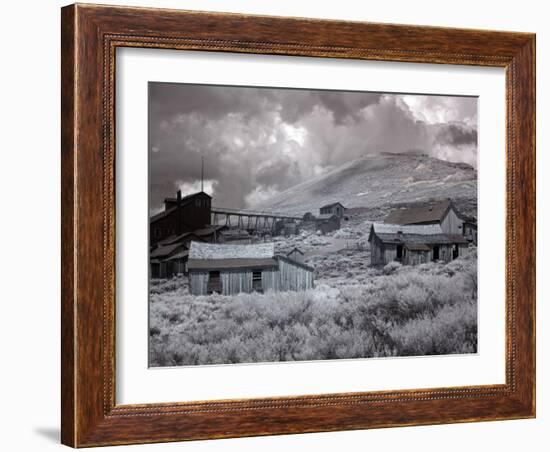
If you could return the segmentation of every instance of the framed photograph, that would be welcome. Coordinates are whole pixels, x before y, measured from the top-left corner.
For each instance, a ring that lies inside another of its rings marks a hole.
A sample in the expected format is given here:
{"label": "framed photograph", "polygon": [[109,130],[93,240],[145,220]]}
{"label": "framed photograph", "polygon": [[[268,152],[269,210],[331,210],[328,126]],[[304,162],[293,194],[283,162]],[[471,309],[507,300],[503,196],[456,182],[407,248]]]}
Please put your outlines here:
{"label": "framed photograph", "polygon": [[534,34],[75,4],[62,8],[62,443],[79,447],[525,418],[535,417],[535,38]]}

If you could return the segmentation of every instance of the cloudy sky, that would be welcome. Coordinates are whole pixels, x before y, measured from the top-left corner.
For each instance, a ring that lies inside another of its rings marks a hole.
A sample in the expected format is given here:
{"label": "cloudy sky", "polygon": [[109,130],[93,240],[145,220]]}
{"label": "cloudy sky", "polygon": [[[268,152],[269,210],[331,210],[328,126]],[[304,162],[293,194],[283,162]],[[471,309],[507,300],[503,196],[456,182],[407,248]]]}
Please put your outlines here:
{"label": "cloudy sky", "polygon": [[180,188],[184,195],[200,190],[201,155],[205,160],[205,191],[214,197],[213,205],[235,208],[261,207],[262,201],[290,187],[359,157],[380,152],[409,153],[424,153],[440,159],[468,163],[475,167],[477,152],[477,98],[413,95],[354,92],[153,83],[149,83],[149,151],[150,211],[158,211],[165,197],[173,196]]}

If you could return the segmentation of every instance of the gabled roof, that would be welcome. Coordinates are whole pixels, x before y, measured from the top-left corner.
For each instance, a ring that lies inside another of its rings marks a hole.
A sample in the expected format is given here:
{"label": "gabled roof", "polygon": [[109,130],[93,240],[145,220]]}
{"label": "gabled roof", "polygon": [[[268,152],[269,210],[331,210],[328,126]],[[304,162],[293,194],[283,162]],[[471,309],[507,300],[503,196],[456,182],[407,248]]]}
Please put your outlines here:
{"label": "gabled roof", "polygon": [[320,207],[320,209],[323,209],[332,207],[336,205],[340,205],[341,207],[345,209],[345,206],[343,205],[339,202],[334,202]]}
{"label": "gabled roof", "polygon": [[274,257],[274,243],[242,244],[217,244],[197,242],[191,242],[189,259],[205,260],[228,259],[269,259]]}
{"label": "gabled roof", "polygon": [[287,263],[291,265],[299,267],[311,272],[313,272],[315,268],[308,266],[308,265],[304,263],[298,262],[286,256],[276,255],[276,259]]}
{"label": "gabled roof", "polygon": [[429,223],[440,222],[444,217],[447,212],[452,206],[450,199],[438,202],[425,204],[421,206],[394,210],[385,218],[384,222],[387,223],[404,225],[411,224]]}
{"label": "gabled roof", "polygon": [[297,252],[303,255],[305,254],[299,249],[300,248],[294,247],[292,250],[285,254],[287,255],[287,256],[295,252]]}

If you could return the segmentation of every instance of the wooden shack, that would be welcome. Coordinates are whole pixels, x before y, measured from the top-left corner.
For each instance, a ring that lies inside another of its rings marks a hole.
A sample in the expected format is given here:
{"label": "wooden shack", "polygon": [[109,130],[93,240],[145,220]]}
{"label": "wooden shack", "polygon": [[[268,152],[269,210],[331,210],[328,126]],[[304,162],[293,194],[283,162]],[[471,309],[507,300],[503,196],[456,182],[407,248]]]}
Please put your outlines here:
{"label": "wooden shack", "polygon": [[401,225],[382,223],[373,223],[370,230],[369,239],[371,251],[371,265],[384,265],[392,261],[398,261],[405,265],[414,265],[434,261],[441,261],[448,262],[462,255],[468,244],[468,240],[460,234],[445,234],[439,224],[413,225]]}
{"label": "wooden shack", "polygon": [[337,202],[329,204],[320,207],[320,214],[323,215],[331,215],[331,214],[335,215],[340,218],[343,218],[345,213],[346,209],[340,202]]}
{"label": "wooden shack", "polygon": [[273,243],[245,244],[215,244],[192,242],[189,254],[188,268],[190,292],[194,295],[204,295],[215,293],[230,295],[243,292],[290,291],[299,291],[313,288],[313,268],[287,257],[275,255]]}
{"label": "wooden shack", "polygon": [[321,214],[315,219],[315,224],[316,230],[322,232],[320,233],[326,234],[340,229],[341,221],[340,217],[334,214]]}
{"label": "wooden shack", "polygon": [[443,233],[454,235],[462,235],[469,241],[477,244],[477,224],[475,218],[467,216],[458,211],[451,199],[428,203],[412,207],[397,209],[393,211],[384,219],[384,223],[404,225],[439,225]]}

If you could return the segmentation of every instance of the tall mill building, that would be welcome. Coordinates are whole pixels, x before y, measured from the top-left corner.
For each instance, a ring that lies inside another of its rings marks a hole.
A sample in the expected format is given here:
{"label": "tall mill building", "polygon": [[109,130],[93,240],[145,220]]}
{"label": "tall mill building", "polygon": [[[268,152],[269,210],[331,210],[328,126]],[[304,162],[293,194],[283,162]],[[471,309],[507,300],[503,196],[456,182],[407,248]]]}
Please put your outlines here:
{"label": "tall mill building", "polygon": [[153,246],[159,242],[171,236],[195,231],[205,227],[210,224],[211,216],[211,196],[202,191],[183,197],[180,190],[175,198],[166,198],[164,201],[164,211],[152,216],[149,223],[150,229],[150,245]]}

